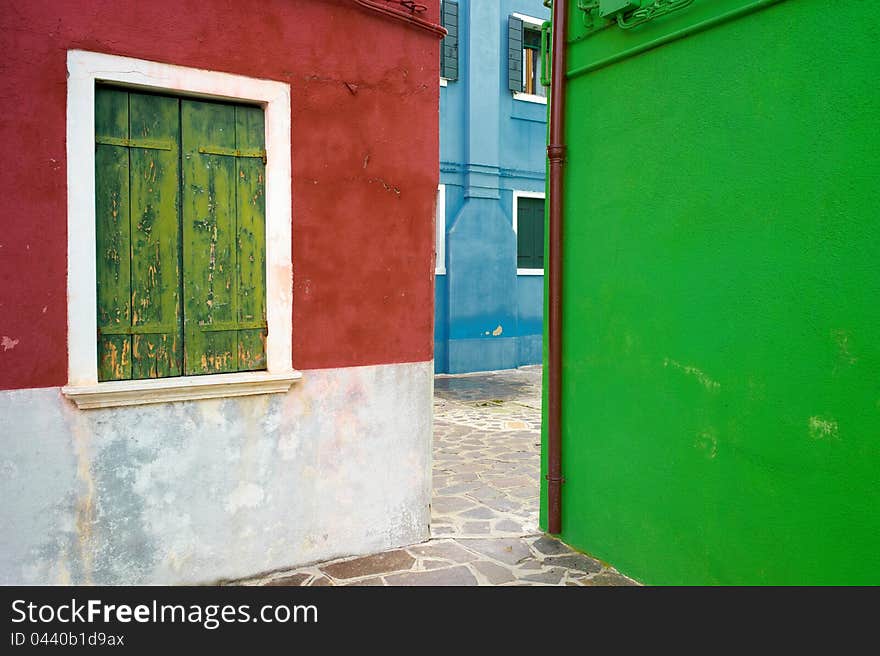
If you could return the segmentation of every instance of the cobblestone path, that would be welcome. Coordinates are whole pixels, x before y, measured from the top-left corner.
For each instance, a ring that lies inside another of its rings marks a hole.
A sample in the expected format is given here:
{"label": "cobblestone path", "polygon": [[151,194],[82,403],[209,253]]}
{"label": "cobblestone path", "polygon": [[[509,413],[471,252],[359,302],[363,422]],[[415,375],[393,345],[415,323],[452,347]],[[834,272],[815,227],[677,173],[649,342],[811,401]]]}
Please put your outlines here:
{"label": "cobblestone path", "polygon": [[537,526],[539,502],[541,403],[541,367],[512,370],[435,378],[433,490],[431,539],[426,542],[367,556],[339,559],[240,583],[251,585],[372,585],[389,586],[436,585],[457,586],[480,585],[631,585],[635,583],[605,564],[574,551],[561,542],[540,533]]}

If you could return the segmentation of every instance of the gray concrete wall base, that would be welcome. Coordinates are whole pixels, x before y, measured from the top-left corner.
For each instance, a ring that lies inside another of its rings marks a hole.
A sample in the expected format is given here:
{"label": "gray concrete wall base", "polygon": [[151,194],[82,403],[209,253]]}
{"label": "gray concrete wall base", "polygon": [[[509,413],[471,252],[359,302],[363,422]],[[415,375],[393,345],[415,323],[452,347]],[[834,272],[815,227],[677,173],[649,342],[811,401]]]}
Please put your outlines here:
{"label": "gray concrete wall base", "polygon": [[58,388],[0,391],[0,499],[0,584],[187,584],[215,582],[342,556],[367,553],[427,539],[429,523],[433,362],[308,371],[287,394],[170,403],[83,411],[63,397]]}

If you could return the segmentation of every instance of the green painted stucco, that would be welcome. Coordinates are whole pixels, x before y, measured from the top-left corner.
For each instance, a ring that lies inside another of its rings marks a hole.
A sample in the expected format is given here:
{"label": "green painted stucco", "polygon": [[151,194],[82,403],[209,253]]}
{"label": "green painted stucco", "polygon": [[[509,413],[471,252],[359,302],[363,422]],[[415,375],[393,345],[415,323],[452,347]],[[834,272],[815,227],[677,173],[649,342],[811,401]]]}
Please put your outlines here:
{"label": "green painted stucco", "polygon": [[[563,539],[648,584],[880,584],[880,107],[880,4],[866,0],[789,0],[764,4],[739,0],[696,0],[690,7],[628,32],[615,26],[569,44],[568,71],[567,93],[563,323]],[[640,53],[637,46],[740,8],[760,4],[760,8]],[[581,13],[570,0],[570,39],[583,36]],[[610,58],[633,47],[638,52],[616,61]]]}

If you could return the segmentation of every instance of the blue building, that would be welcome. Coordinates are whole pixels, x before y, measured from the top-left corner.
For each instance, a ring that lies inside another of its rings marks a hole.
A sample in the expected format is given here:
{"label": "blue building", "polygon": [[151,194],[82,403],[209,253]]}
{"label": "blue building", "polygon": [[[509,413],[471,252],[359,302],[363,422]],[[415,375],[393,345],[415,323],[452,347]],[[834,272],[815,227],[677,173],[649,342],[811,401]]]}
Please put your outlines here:
{"label": "blue building", "polygon": [[441,49],[440,130],[440,185],[438,191],[435,344],[435,371],[448,373],[503,369],[541,362],[543,298],[543,266],[546,112],[546,90],[540,83],[541,24],[550,17],[541,0],[443,0],[442,21],[449,32]]}

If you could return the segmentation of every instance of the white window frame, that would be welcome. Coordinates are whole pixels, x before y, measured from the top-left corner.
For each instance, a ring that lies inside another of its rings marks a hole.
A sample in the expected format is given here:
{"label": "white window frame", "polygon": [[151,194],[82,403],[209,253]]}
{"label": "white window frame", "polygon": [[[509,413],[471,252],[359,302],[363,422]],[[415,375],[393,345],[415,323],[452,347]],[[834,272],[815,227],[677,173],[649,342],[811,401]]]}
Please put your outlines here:
{"label": "white window frame", "polygon": [[439,86],[442,87],[447,87],[448,85],[448,79],[441,76],[439,79]]}
{"label": "white window frame", "polygon": [[[520,92],[515,92],[513,95],[514,100],[547,105],[547,97],[535,94],[531,94]],[[519,13],[514,12],[512,16],[520,19],[525,24],[527,24],[540,30],[545,20]]]}
{"label": "white window frame", "polygon": [[[68,384],[61,391],[81,408],[103,407],[195,399],[284,392],[303,375],[292,368],[292,315],[290,93],[289,84],[81,50],[69,50],[67,59],[68,77],[67,112],[68,271]],[[96,82],[109,82],[132,88],[193,97],[257,103],[264,107],[267,155],[265,196],[266,200],[267,321],[269,328],[266,344],[267,371],[172,377],[153,379],[98,382],[97,319],[94,112]]]}
{"label": "white window frame", "polygon": [[446,185],[441,183],[438,186],[435,216],[435,275],[446,275],[445,259],[446,255]]}
{"label": "white window frame", "polygon": [[[520,198],[540,198],[546,201],[546,196],[545,192],[536,192],[513,190],[512,222],[514,233],[517,234],[518,226],[518,202]],[[521,268],[517,267],[517,275],[530,276],[544,276],[544,269],[530,268]]]}

